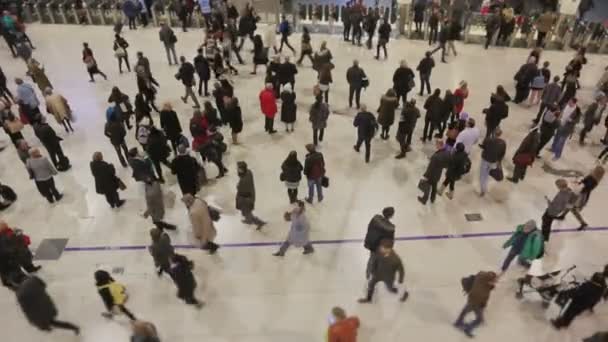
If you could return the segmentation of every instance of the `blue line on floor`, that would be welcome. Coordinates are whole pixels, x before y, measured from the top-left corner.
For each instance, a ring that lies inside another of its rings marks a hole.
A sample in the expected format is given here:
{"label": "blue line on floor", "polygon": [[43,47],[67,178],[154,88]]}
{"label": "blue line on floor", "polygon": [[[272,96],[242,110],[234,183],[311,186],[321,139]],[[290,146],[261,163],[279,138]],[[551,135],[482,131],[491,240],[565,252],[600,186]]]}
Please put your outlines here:
{"label": "blue line on floor", "polygon": [[[502,232],[485,232],[475,233],[453,234],[434,235],[412,236],[396,237],[396,241],[440,240],[463,239],[493,237],[510,236],[514,231],[504,231]],[[69,252],[92,251],[116,251],[145,250],[149,246],[139,245],[131,246],[102,246],[80,247],[66,247],[64,251]],[[231,243],[219,244],[224,248],[236,248],[259,247],[278,246],[282,244],[282,240],[277,242],[260,242],[238,243]],[[362,243],[363,239],[339,239],[337,240],[322,240],[312,241],[312,244],[317,245],[342,244],[353,243]],[[556,229],[552,230],[552,234],[569,233],[577,232],[576,228],[567,228],[565,229]],[[588,232],[608,231],[608,227],[592,227],[585,229]],[[199,249],[199,246],[191,245],[174,245],[175,248],[182,249]]]}

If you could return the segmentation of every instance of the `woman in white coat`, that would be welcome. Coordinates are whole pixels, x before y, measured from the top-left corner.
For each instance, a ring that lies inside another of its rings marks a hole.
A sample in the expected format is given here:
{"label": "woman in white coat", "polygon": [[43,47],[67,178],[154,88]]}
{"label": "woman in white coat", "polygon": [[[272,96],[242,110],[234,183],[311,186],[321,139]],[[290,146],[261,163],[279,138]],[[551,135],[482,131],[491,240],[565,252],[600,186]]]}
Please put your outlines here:
{"label": "woman in white coat", "polygon": [[294,203],[296,203],[296,207],[290,212],[285,212],[285,220],[291,222],[290,230],[287,239],[283,243],[278,251],[272,255],[277,256],[283,256],[288,248],[292,245],[296,247],[303,247],[304,251],[303,254],[309,254],[315,252],[309,239],[310,225],[305,215],[305,205],[303,201],[299,200]]}
{"label": "woman in white coat", "polygon": [[214,254],[220,246],[213,242],[216,236],[216,230],[212,219],[210,213],[208,204],[202,198],[195,197],[190,194],[186,194],[182,199],[188,210],[194,236],[201,242],[202,249],[208,250],[210,254]]}

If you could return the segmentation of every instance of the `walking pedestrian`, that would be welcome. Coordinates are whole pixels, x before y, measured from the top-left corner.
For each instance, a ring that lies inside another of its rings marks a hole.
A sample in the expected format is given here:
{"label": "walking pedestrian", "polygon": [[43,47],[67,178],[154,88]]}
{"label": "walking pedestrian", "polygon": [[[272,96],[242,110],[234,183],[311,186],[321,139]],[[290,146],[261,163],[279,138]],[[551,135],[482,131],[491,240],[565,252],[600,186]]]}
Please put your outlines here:
{"label": "walking pedestrian", "polygon": [[584,145],[586,136],[592,129],[595,126],[599,124],[604,111],[606,110],[608,99],[605,95],[601,95],[596,98],[596,100],[588,106],[583,116],[583,128],[580,133],[579,140],[580,145]]}
{"label": "walking pedestrian", "polygon": [[249,225],[255,225],[257,226],[256,230],[260,230],[266,223],[254,215],[253,212],[255,205],[256,194],[253,174],[248,167],[247,163],[243,161],[239,161],[237,164],[237,172],[239,179],[237,184],[236,203],[236,209],[240,211],[243,218],[242,222]]}
{"label": "walking pedestrian", "polygon": [[60,142],[64,139],[61,139],[47,122],[45,117],[41,117],[38,121],[33,124],[34,132],[36,136],[40,141],[47,151],[55,167],[59,171],[67,171],[71,167],[68,158],[64,154]]}
{"label": "walking pedestrian", "polygon": [[121,200],[117,191],[125,185],[116,175],[115,169],[113,165],[104,161],[103,156],[101,152],[94,152],[90,165],[90,169],[95,181],[95,189],[98,194],[103,194],[111,208],[120,208],[125,202],[125,200]]}
{"label": "walking pedestrian", "polygon": [[429,46],[430,46],[437,42],[440,17],[441,16],[439,8],[432,6],[430,13],[429,20],[428,18],[429,34]]}
{"label": "walking pedestrian", "polygon": [[291,210],[291,212],[287,212],[283,215],[286,221],[290,222],[290,230],[286,240],[281,245],[278,251],[272,255],[282,257],[290,246],[303,247],[304,251],[303,254],[310,254],[314,252],[314,249],[309,239],[310,225],[305,213],[305,206],[304,202],[300,200],[295,200],[296,207]]}
{"label": "walking pedestrian", "polygon": [[109,138],[111,143],[115,149],[118,156],[120,162],[123,167],[128,167],[127,162],[128,148],[125,141],[126,131],[122,123],[117,119],[115,115],[112,115],[109,120],[106,124],[104,130],[105,136]]}
{"label": "walking pedestrian", "polygon": [[573,290],[572,295],[572,299],[568,306],[558,319],[552,320],[552,325],[557,329],[567,328],[576,317],[588,310],[592,312],[595,306],[601,301],[602,297],[605,299],[607,286],[605,276],[604,274],[597,272],[592,277]]}
{"label": "walking pedestrian", "polygon": [[434,60],[430,51],[426,51],[425,56],[419,63],[417,67],[417,71],[419,71],[419,74],[421,86],[419,95],[422,96],[424,95],[424,89],[426,85],[427,94],[431,94],[430,78],[432,70],[435,66]]}
{"label": "walking pedestrian", "polygon": [[[195,70],[198,75],[199,79],[199,83],[198,92],[199,96],[206,96],[205,97],[209,96],[208,87],[208,82],[210,78],[211,72],[208,60],[204,57],[202,48],[197,49],[197,56],[193,59]],[[204,95],[203,94],[203,85],[204,87]]]}
{"label": "walking pedestrian", "polygon": [[163,106],[160,115],[160,125],[163,130],[166,137],[170,142],[175,155],[177,155],[177,148],[181,142],[183,136],[182,131],[181,125],[179,119],[170,102],[166,102]]}
{"label": "walking pedestrian", "polygon": [[296,52],[295,50],[289,43],[288,38],[291,34],[293,30],[292,30],[291,26],[285,16],[286,15],[282,15],[281,21],[279,25],[279,29],[278,30],[281,35],[281,39],[280,43],[279,52],[282,52],[283,45],[285,44],[294,54],[294,56]]}
{"label": "walking pedestrian", "polygon": [[206,177],[204,169],[194,157],[189,155],[186,145],[180,144],[177,149],[177,156],[171,161],[171,170],[173,174],[176,174],[177,180],[181,191],[183,195],[190,194],[195,196],[198,192],[202,183],[206,181]]}
{"label": "walking pedestrian", "polygon": [[281,166],[280,180],[284,182],[287,188],[287,191],[290,202],[292,204],[296,202],[298,198],[298,193],[299,183],[301,179],[303,169],[304,169],[297,157],[297,151],[291,151]]}
{"label": "walking pedestrian", "polygon": [[393,88],[398,97],[402,99],[402,103],[404,106],[407,101],[407,96],[410,90],[412,90],[415,86],[414,80],[415,76],[413,72],[409,67],[405,60],[401,60],[399,68],[396,69],[393,75]]}
{"label": "walking pedestrian", "polygon": [[364,70],[360,67],[358,60],[353,60],[353,65],[347,70],[346,75],[346,79],[349,85],[349,108],[352,108],[353,96],[354,96],[357,110],[360,108],[360,98],[361,90],[364,85],[364,81],[367,77]]}
{"label": "walking pedestrian", "polygon": [[220,246],[213,242],[217,234],[213,221],[213,217],[210,213],[213,209],[208,205],[206,201],[198,197],[196,197],[191,194],[185,194],[182,199],[182,201],[188,210],[190,220],[195,238],[199,240],[201,244],[201,249],[208,250],[210,254],[215,254],[219,247]]}
{"label": "walking pedestrian", "polygon": [[165,209],[164,196],[159,181],[152,176],[149,176],[144,180],[145,190],[146,210],[143,215],[144,218],[151,217],[152,221],[158,229],[176,230],[177,228],[175,225],[167,223],[163,221],[165,214]]}
{"label": "walking pedestrian", "polygon": [[327,127],[327,122],[330,112],[327,103],[324,103],[321,96],[319,95],[315,97],[315,102],[311,106],[309,113],[309,121],[311,122],[313,133],[313,142],[314,146],[317,146],[319,142],[323,142],[325,128]]}
{"label": "walking pedestrian", "polygon": [[511,236],[503,245],[503,249],[510,248],[501,268],[501,275],[504,274],[512,262],[517,256],[519,264],[526,267],[530,266],[532,261],[542,256],[543,246],[543,237],[534,220],[530,220],[524,224],[517,226],[515,231]]}
{"label": "walking pedestrian", "polygon": [[115,281],[107,271],[101,270],[97,270],[94,274],[97,290],[108,312],[101,313],[103,317],[109,318],[113,318],[115,309],[117,309],[128,317],[131,321],[135,321],[136,317],[124,306],[128,298],[125,286]]}
{"label": "walking pedestrian", "polygon": [[559,123],[559,126],[556,130],[551,148],[551,150],[554,154],[553,160],[555,161],[561,158],[564,148],[568,139],[571,139],[574,133],[575,127],[580,120],[581,115],[580,110],[576,110],[567,116],[569,117],[562,116]]}
{"label": "walking pedestrian", "polygon": [[411,151],[411,146],[412,137],[417,121],[420,117],[420,110],[416,107],[416,103],[415,99],[411,99],[410,101],[405,104],[401,113],[397,131],[396,138],[400,145],[400,153],[394,158],[399,159],[405,158],[407,152]]}
{"label": "walking pedestrian", "polygon": [[371,141],[375,134],[378,128],[378,124],[373,114],[367,111],[367,107],[364,103],[362,106],[361,104],[361,109],[354,119],[353,126],[357,128],[357,139],[356,143],[353,147],[356,152],[359,152],[360,147],[362,143],[365,143],[365,162],[369,163],[371,152]]}
{"label": "walking pedestrian", "polygon": [[149,178],[155,178],[153,167],[152,163],[149,158],[145,157],[139,153],[138,148],[131,148],[128,152],[128,164],[132,170],[132,176],[136,182],[145,182]]}
{"label": "walking pedestrian", "polygon": [[500,17],[501,17],[499,7],[494,12],[487,16],[485,24],[486,34],[485,49],[487,50],[494,38],[495,34],[500,28]]}
{"label": "walking pedestrian", "polygon": [[131,68],[129,62],[128,53],[127,49],[129,46],[128,42],[122,37],[116,33],[115,38],[113,45],[114,56],[116,57],[118,61],[119,73],[122,74],[122,67],[123,61],[127,68],[128,72],[131,72]]}
{"label": "walking pedestrian", "polygon": [[[167,145],[167,139],[163,132],[158,129],[154,126],[149,126],[149,134],[147,138],[147,143],[145,146],[146,151],[149,157],[152,162],[157,174],[157,179],[162,183],[164,183],[164,179],[162,171],[161,163],[168,167],[171,167],[167,159],[170,155],[170,149]],[[141,125],[140,129],[147,126]]]}
{"label": "walking pedestrian", "polygon": [[[501,138],[502,134],[502,130],[498,128],[494,131],[494,136],[486,138],[480,146],[482,150],[480,169],[480,197],[484,197],[487,192],[487,187],[491,169],[492,170],[499,170],[494,172],[502,174],[502,167],[501,163],[506,153],[506,142]],[[499,175],[498,179],[500,179]]]}
{"label": "walking pedestrian", "polygon": [[513,157],[514,168],[512,177],[506,179],[517,185],[520,180],[523,181],[525,177],[527,168],[533,164],[536,158],[536,154],[538,150],[538,146],[540,142],[540,134],[538,129],[534,128],[527,134],[514,154]]}
{"label": "walking pedestrian", "polygon": [[243,127],[242,111],[237,97],[225,97],[225,112],[227,119],[229,125],[231,129],[231,133],[232,141],[233,145],[239,145],[238,136],[242,131]]}
{"label": "walking pedestrian", "polygon": [[580,225],[578,229],[580,231],[585,230],[588,226],[588,225],[580,213],[587,204],[590,198],[591,193],[600,183],[605,173],[605,169],[601,166],[598,165],[592,170],[590,174],[585,177],[581,180],[577,182],[577,187],[580,187],[580,190],[572,207],[572,208],[566,210],[558,219],[563,220],[569,211],[571,211],[579,223]]}
{"label": "walking pedestrian", "polygon": [[94,75],[99,74],[107,81],[107,76],[99,68],[96,59],[94,58],[92,50],[89,47],[88,43],[84,42],[83,45],[84,48],[82,54],[82,58],[83,62],[86,66],[90,77],[90,82],[95,82]]}
{"label": "walking pedestrian", "polygon": [[441,186],[437,190],[438,195],[442,195],[445,188],[450,187],[446,195],[450,200],[453,198],[455,182],[460,179],[464,175],[470,171],[471,166],[471,162],[465,150],[464,144],[460,143],[456,144],[446,169],[445,179]]}
{"label": "walking pedestrian", "polygon": [[540,141],[536,153],[536,157],[540,159],[540,153],[544,147],[553,137],[557,129],[560,125],[560,111],[558,110],[550,111],[552,110],[547,110],[543,116],[541,120],[540,129]]}
{"label": "walking pedestrian", "polygon": [[431,54],[433,54],[439,50],[443,51],[442,52],[441,57],[441,62],[444,63],[448,63],[445,59],[446,55],[446,45],[450,34],[448,25],[445,22],[442,26],[438,36],[439,44],[436,48],[431,51]]}
{"label": "walking pedestrian", "polygon": [[293,93],[291,84],[286,84],[283,91],[280,96],[282,102],[281,105],[281,121],[285,123],[286,132],[293,132],[294,128],[294,123],[296,120],[297,105],[295,104],[296,95],[294,91]]}
{"label": "walking pedestrian", "polygon": [[[178,62],[175,49],[175,45],[177,42],[177,38],[173,30],[164,21],[160,23],[161,27],[159,33],[159,39],[163,44],[166,52],[168,63],[171,66],[174,62],[176,65]],[[173,63],[172,64],[171,56],[173,56]]]}
{"label": "walking pedestrian", "polygon": [[437,88],[431,96],[426,99],[424,106],[425,111],[426,109],[425,119],[425,123],[421,140],[424,144],[427,140],[430,141],[433,137],[433,133],[435,130],[440,131],[441,125],[443,106],[443,101],[440,97],[441,93],[440,89]]}
{"label": "walking pedestrian", "polygon": [[377,51],[375,58],[379,60],[380,52],[380,48],[384,49],[383,50],[385,55],[385,59],[389,58],[388,57],[387,50],[387,45],[390,39],[391,30],[392,30],[390,23],[386,19],[381,19],[381,23],[378,29],[379,36],[376,49]]}
{"label": "walking pedestrian", "polygon": [[513,79],[517,82],[515,86],[516,92],[513,102],[518,104],[524,101],[528,97],[530,88],[530,84],[538,73],[537,63],[536,57],[530,56],[526,64],[522,65],[515,75]]}
{"label": "walking pedestrian", "polygon": [[545,196],[548,205],[542,217],[542,232],[545,242],[548,242],[550,237],[553,221],[560,218],[565,214],[566,210],[574,204],[576,197],[575,193],[570,188],[566,180],[561,178],[555,181],[558,192],[552,200]]}
{"label": "walking pedestrian", "polygon": [[193,262],[182,255],[176,254],[171,255],[171,265],[170,274],[178,290],[177,297],[183,300],[186,304],[193,305],[198,309],[202,308],[204,304],[197,299],[194,294],[197,284],[194,276],[192,272],[194,266]]}
{"label": "walking pedestrian", "polygon": [[309,30],[307,26],[303,26],[302,30],[301,41],[301,52],[300,57],[296,63],[299,67],[301,65],[303,60],[306,55],[314,66],[314,61],[312,56],[313,54],[313,49],[311,43],[311,39]]}
{"label": "walking pedestrian", "polygon": [[369,274],[370,273],[366,297],[362,298],[357,301],[360,303],[371,303],[376,284],[379,282],[384,282],[389,292],[396,294],[398,291],[394,284],[397,274],[399,284],[403,284],[405,272],[401,259],[393,249],[394,241],[386,239],[381,241],[375,258],[370,266]]}
{"label": "walking pedestrian", "polygon": [[562,92],[561,88],[559,84],[560,80],[560,76],[555,76],[552,83],[547,84],[543,90],[539,110],[536,117],[533,121],[534,124],[538,123],[542,115],[546,109],[550,106],[556,106],[560,98]]}
{"label": "walking pedestrian", "polygon": [[169,235],[161,230],[157,228],[152,228],[149,233],[152,242],[148,249],[150,253],[153,258],[157,274],[160,278],[163,272],[170,274],[170,260],[174,252],[174,248],[171,244],[171,240]]}
{"label": "walking pedestrian", "polygon": [[[454,325],[457,329],[461,330],[470,338],[474,337],[473,332],[474,329],[484,322],[484,312],[487,306],[490,296],[491,291],[495,288],[498,278],[495,272],[481,271],[474,276],[467,298],[467,302],[458,317]],[[475,319],[469,323],[465,323],[464,320],[468,313],[472,312],[475,314]]]}
{"label": "walking pedestrian", "polygon": [[490,100],[490,107],[483,109],[482,112],[485,116],[486,132],[485,138],[491,137],[499,127],[501,122],[508,117],[509,112],[509,108],[504,99],[501,95],[497,94],[492,94]]}
{"label": "walking pedestrian", "polygon": [[307,177],[308,191],[308,196],[305,201],[312,205],[314,194],[314,190],[317,189],[317,194],[318,202],[322,202],[324,198],[323,193],[323,179],[327,177],[325,176],[326,172],[325,163],[322,153],[316,151],[316,146],[312,144],[307,144],[306,149],[308,153],[305,158],[304,169],[304,173]]}
{"label": "walking pedestrian", "polygon": [[192,107],[197,108],[201,107],[193,90],[196,83],[194,78],[195,70],[194,66],[189,62],[187,62],[185,56],[180,56],[181,65],[177,74],[176,73],[176,78],[182,81],[185,89],[185,95],[181,98],[184,103],[187,103],[188,97],[192,99],[195,105]]}
{"label": "walking pedestrian", "polygon": [[56,92],[54,94],[52,88],[46,88],[44,92],[45,96],[45,100],[47,108],[47,112],[53,116],[60,125],[61,123],[67,132],[74,132],[71,123],[72,111],[66,99],[60,94]]}
{"label": "walking pedestrian", "polygon": [[467,99],[469,95],[469,92],[468,83],[464,80],[460,82],[458,87],[453,93],[455,99],[454,106],[454,115],[458,115],[463,111],[464,107],[464,103],[466,99]]}
{"label": "walking pedestrian", "polygon": [[319,67],[318,80],[318,88],[321,94],[324,98],[326,103],[328,104],[330,85],[333,81],[332,75],[331,71],[334,67],[332,63],[328,62],[323,64]]}
{"label": "walking pedestrian", "polygon": [[378,110],[378,123],[382,128],[380,136],[382,139],[387,140],[389,139],[389,134],[390,128],[394,122],[395,115],[395,111],[399,104],[399,100],[396,94],[391,87],[381,98],[380,103]]}
{"label": "walking pedestrian", "polygon": [[370,279],[372,275],[372,266],[375,262],[375,260],[378,256],[379,249],[381,242],[387,240],[394,241],[395,235],[395,225],[390,220],[394,217],[395,211],[393,207],[387,207],[383,209],[381,214],[375,214],[369,223],[364,241],[364,247],[371,252],[368,261],[365,274],[366,274],[366,279]]}
{"label": "walking pedestrian", "polygon": [[113,87],[110,95],[108,99],[108,103],[114,103],[114,107],[111,113],[117,115],[116,119],[120,122],[122,120],[129,130],[132,128],[130,121],[131,116],[134,114],[133,107],[129,100],[129,96],[121,92],[118,87]]}
{"label": "walking pedestrian", "polygon": [[430,198],[431,203],[434,203],[437,191],[437,185],[441,178],[444,168],[447,168],[450,162],[451,156],[444,143],[442,140],[437,140],[435,146],[436,150],[430,158],[429,163],[419,185],[420,189],[422,184],[423,196],[417,198],[421,204],[426,205],[426,204]]}
{"label": "walking pedestrian", "polygon": [[277,112],[276,100],[275,95],[273,90],[273,86],[271,83],[267,83],[264,90],[260,91],[259,98],[261,110],[265,117],[265,131],[270,134],[276,133],[276,130],[274,130],[274,118]]}
{"label": "walking pedestrian", "polygon": [[26,74],[30,76],[33,82],[37,85],[41,92],[44,92],[48,88],[53,88],[47,76],[46,75],[44,67],[34,58],[30,58],[27,62],[27,69],[28,69]]}

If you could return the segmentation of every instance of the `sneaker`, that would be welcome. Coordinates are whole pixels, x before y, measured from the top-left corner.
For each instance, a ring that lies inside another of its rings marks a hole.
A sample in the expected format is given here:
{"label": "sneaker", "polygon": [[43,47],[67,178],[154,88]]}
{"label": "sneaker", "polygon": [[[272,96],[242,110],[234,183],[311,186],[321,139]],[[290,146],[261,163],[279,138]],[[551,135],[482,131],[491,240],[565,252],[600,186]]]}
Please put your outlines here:
{"label": "sneaker", "polygon": [[359,148],[357,146],[353,146],[353,149],[357,152],[359,152]]}
{"label": "sneaker", "polygon": [[125,200],[119,200],[116,206],[118,208],[119,208],[127,201]]}
{"label": "sneaker", "polygon": [[405,302],[409,297],[409,292],[405,291],[401,298],[400,299],[401,302]]}
{"label": "sneaker", "polygon": [[187,103],[187,101],[185,97],[180,97],[181,100],[185,103]]}
{"label": "sneaker", "polygon": [[366,298],[360,298],[359,300],[358,298],[358,303],[364,304],[371,303],[371,300]]}
{"label": "sneaker", "polygon": [[272,254],[273,256],[282,257],[284,256],[284,253],[278,252],[276,252]]}
{"label": "sneaker", "polygon": [[303,254],[305,255],[314,253],[314,249],[310,249],[308,250],[304,250]]}
{"label": "sneaker", "polygon": [[446,197],[451,200],[453,199],[453,192],[450,191],[446,193]]}
{"label": "sneaker", "polygon": [[63,194],[60,194],[56,196],[56,201],[60,201],[64,196]]}
{"label": "sneaker", "polygon": [[588,224],[587,223],[583,223],[577,230],[577,231],[581,231],[585,230],[588,226]]}
{"label": "sneaker", "polygon": [[258,231],[262,229],[262,227],[263,227],[268,223],[264,222],[261,222],[257,224],[257,226],[256,230],[258,230]]}
{"label": "sneaker", "polygon": [[417,197],[417,199],[421,204],[426,205],[426,201],[421,197]]}

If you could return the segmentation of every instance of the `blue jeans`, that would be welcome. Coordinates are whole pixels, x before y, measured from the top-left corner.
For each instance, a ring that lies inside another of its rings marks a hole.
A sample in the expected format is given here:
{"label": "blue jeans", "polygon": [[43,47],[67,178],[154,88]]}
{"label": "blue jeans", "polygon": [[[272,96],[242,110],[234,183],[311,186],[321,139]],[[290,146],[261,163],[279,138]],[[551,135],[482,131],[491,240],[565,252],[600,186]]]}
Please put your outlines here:
{"label": "blue jeans", "polygon": [[519,252],[514,250],[515,249],[511,248],[507,256],[504,261],[502,266],[501,269],[503,272],[507,270],[511,263],[519,254]]}
{"label": "blue jeans", "polygon": [[487,191],[487,186],[489,177],[489,173],[492,169],[496,168],[496,163],[492,163],[488,162],[483,159],[481,159],[480,170],[480,187],[481,193],[486,193]]}
{"label": "blue jeans", "polygon": [[554,154],[556,159],[562,158],[561,157],[561,155],[564,147],[566,143],[568,137],[567,136],[563,136],[555,135],[553,141],[552,145],[551,150]]}
{"label": "blue jeans", "polygon": [[321,182],[322,178],[317,178],[319,179],[308,179],[308,199],[312,202],[314,195],[314,189],[316,185],[318,200],[319,202],[323,200],[323,193],[322,186]]}
{"label": "blue jeans", "polygon": [[[462,310],[455,323],[454,324],[458,326],[462,326],[465,331],[469,333],[473,333],[471,332],[484,321],[483,308],[473,308],[467,303]],[[466,315],[472,311],[475,315],[475,319],[467,324],[464,323],[464,319]]]}

